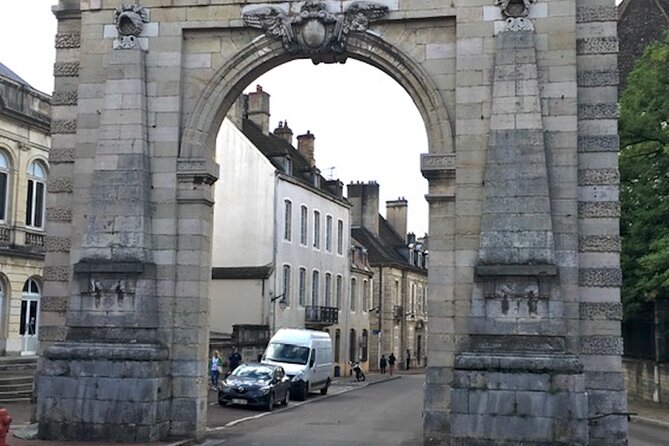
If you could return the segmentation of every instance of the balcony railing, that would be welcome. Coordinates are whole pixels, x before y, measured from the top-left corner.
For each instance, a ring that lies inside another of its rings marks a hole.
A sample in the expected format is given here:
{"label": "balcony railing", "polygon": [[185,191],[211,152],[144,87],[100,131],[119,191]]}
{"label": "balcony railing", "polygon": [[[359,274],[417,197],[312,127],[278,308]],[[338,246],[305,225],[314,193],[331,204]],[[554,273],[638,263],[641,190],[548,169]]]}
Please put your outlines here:
{"label": "balcony railing", "polygon": [[39,233],[25,232],[25,246],[43,249],[44,247],[44,235]]}
{"label": "balcony railing", "polygon": [[308,325],[316,325],[323,326],[334,325],[338,323],[338,307],[313,306],[305,306],[305,323]]}
{"label": "balcony railing", "polygon": [[0,243],[4,244],[8,244],[11,243],[11,229],[7,227],[0,227]]}

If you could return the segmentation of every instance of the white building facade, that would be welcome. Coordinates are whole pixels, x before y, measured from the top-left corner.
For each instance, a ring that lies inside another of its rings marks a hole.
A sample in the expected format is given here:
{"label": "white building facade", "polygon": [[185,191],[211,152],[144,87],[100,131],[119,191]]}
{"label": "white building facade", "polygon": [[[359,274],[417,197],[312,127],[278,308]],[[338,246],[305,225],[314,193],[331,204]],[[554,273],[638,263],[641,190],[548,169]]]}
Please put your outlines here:
{"label": "white building facade", "polygon": [[[350,204],[343,198],[341,182],[325,180],[315,166],[313,152],[315,136],[309,133],[298,137],[298,149],[292,147],[292,131],[282,124],[273,133],[269,133],[269,95],[259,89],[245,97],[242,105],[244,112],[228,115],[218,135],[217,158],[221,167],[220,178],[216,185],[215,202],[225,204],[214,208],[210,328],[212,332],[231,333],[235,324],[268,325],[271,333],[283,327],[323,329],[337,323],[348,300],[350,233]],[[226,211],[234,209],[234,214]]]}

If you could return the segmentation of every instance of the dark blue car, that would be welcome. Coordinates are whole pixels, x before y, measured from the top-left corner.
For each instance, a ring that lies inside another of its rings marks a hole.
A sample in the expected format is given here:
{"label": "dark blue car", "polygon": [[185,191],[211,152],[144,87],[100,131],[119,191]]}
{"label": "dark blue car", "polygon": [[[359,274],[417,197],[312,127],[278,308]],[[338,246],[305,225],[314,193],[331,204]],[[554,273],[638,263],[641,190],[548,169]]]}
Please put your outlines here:
{"label": "dark blue car", "polygon": [[283,368],[277,365],[254,363],[246,363],[239,366],[219,384],[218,402],[222,405],[234,404],[239,405],[261,406],[270,412],[279,401],[282,405],[287,405],[290,397],[290,380],[286,375]]}

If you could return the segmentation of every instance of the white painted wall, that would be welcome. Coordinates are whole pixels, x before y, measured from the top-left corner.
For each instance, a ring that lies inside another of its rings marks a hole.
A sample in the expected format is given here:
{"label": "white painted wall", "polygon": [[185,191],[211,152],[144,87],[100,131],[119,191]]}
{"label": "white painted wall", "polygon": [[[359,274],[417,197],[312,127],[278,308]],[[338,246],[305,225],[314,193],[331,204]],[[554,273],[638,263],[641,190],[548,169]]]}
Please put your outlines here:
{"label": "white painted wall", "polygon": [[274,200],[275,167],[253,145],[227,117],[223,122],[217,138],[216,160],[220,167],[220,178],[215,184],[215,196],[212,261],[212,267],[262,266],[271,263],[273,258]]}
{"label": "white painted wall", "polygon": [[263,299],[262,295],[263,287],[263,279],[254,279],[252,280],[211,280],[209,285],[210,307],[210,330],[223,333],[232,333],[232,325],[237,324],[264,324]]}

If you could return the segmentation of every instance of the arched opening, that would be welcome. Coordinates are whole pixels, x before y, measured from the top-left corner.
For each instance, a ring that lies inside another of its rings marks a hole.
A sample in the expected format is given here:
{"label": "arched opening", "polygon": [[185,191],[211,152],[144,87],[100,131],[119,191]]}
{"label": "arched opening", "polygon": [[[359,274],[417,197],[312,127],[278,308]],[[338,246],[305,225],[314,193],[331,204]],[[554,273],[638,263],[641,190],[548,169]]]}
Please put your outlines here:
{"label": "arched opening", "polygon": [[35,355],[37,351],[38,345],[39,316],[39,306],[41,295],[41,288],[36,278],[29,278],[24,284],[22,291],[20,318],[19,334],[22,340],[22,346],[21,355]]}

